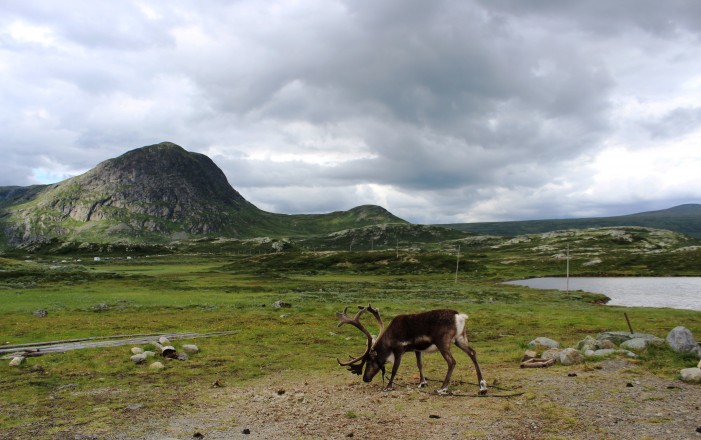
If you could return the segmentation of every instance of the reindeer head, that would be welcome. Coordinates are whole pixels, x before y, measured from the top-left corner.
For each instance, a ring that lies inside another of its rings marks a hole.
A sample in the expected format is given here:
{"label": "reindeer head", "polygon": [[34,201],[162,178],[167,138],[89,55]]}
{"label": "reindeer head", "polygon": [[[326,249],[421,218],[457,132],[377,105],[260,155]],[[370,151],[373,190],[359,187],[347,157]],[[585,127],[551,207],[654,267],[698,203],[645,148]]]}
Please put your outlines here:
{"label": "reindeer head", "polygon": [[348,307],[346,307],[342,313],[336,312],[336,315],[340,320],[338,324],[339,327],[344,324],[349,324],[359,329],[367,337],[367,347],[365,353],[358,357],[349,356],[350,360],[346,362],[342,362],[337,358],[338,363],[343,366],[349,366],[348,370],[354,374],[359,375],[363,373],[363,367],[365,367],[365,371],[363,375],[364,382],[370,382],[379,371],[382,371],[384,376],[384,363],[380,362],[374,349],[374,342],[372,336],[368,330],[361,324],[359,320],[362,314],[368,311],[375,317],[380,326],[380,331],[377,340],[379,340],[384,330],[384,326],[378,309],[374,308],[370,304],[366,307],[358,306],[359,310],[352,319],[347,314]]}

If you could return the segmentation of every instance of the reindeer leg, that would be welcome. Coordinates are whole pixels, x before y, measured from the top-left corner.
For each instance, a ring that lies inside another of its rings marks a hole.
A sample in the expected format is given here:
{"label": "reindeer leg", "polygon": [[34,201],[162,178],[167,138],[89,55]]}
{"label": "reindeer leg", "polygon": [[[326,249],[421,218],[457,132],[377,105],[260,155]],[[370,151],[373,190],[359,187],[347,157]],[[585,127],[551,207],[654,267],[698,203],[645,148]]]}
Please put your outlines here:
{"label": "reindeer leg", "polygon": [[390,379],[388,383],[387,387],[384,388],[384,391],[391,391],[393,388],[393,382],[400,365],[401,361],[402,353],[395,353],[394,358],[392,370]]}
{"label": "reindeer leg", "polygon": [[486,382],[483,378],[479,364],[477,360],[476,351],[471,347],[469,345],[465,337],[461,337],[456,340],[456,345],[466,353],[471,359],[475,367],[478,381],[480,386],[479,395],[483,395],[487,394],[487,386]]}
{"label": "reindeer leg", "polygon": [[422,353],[419,351],[415,351],[417,363],[420,379],[419,388],[421,388],[427,385],[427,381],[423,373],[422,357]]}
{"label": "reindeer leg", "polygon": [[448,365],[448,369],[443,383],[441,388],[437,390],[437,394],[447,394],[449,385],[453,370],[454,370],[456,363],[455,359],[450,352],[449,348],[447,349],[441,348],[440,351],[446,361]]}

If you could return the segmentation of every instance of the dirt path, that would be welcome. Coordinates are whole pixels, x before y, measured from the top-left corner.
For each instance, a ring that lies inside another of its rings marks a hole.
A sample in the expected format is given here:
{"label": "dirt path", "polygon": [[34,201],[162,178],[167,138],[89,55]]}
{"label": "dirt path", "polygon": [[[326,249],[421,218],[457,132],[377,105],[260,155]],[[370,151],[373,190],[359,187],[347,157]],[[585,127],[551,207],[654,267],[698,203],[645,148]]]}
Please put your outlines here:
{"label": "dirt path", "polygon": [[[412,384],[401,382],[394,392],[382,392],[380,383],[363,384],[359,378],[340,371],[323,376],[302,378],[291,374],[282,374],[265,378],[245,387],[227,385],[206,391],[198,410],[187,414],[174,415],[158,423],[141,423],[113,438],[158,440],[165,439],[360,439],[401,438],[566,439],[701,439],[701,386],[686,384],[679,381],[662,379],[641,370],[622,358],[601,362],[598,367],[555,367],[544,369],[520,369],[510,366],[490,371],[491,397],[476,397],[477,385],[461,383],[453,386],[454,396],[441,396],[430,393],[438,387],[438,382],[431,382],[428,390],[419,390]],[[412,372],[408,370],[400,380],[411,381]],[[524,393],[513,397],[495,396]]]}

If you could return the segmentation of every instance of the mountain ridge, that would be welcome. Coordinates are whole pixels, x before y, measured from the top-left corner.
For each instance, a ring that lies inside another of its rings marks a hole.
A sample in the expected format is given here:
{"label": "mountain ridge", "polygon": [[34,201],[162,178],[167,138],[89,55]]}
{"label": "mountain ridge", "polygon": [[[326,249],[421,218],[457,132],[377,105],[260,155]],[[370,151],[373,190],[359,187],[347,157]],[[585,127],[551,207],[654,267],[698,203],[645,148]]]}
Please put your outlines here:
{"label": "mountain ridge", "polygon": [[569,219],[553,219],[495,222],[487,222],[440,224],[434,225],[458,230],[464,232],[486,235],[513,236],[549,232],[557,230],[631,226],[638,226],[669,230],[682,233],[697,238],[701,238],[701,204],[688,203],[664,209],[616,216]]}

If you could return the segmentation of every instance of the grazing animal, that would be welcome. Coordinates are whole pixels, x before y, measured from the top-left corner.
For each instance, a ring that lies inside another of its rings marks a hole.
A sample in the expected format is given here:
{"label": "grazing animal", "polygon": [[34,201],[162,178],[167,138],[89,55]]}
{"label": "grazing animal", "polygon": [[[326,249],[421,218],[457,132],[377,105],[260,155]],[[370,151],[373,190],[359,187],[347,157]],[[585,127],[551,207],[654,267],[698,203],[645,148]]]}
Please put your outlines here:
{"label": "grazing animal", "polygon": [[[345,362],[337,359],[340,365],[349,367],[350,371],[358,375],[363,374],[363,382],[371,382],[379,371],[385,376],[385,364],[390,361],[393,365],[390,380],[385,390],[391,390],[404,353],[415,352],[420,378],[420,387],[425,386],[427,382],[423,373],[422,354],[439,351],[449,366],[442,386],[437,392],[442,394],[447,393],[451,378],[456,362],[450,351],[452,344],[456,345],[470,357],[475,367],[480,389],[479,394],[484,395],[487,391],[486,381],[482,377],[475,350],[469,346],[466,331],[467,315],[453,310],[433,310],[421,313],[399,315],[392,320],[385,331],[383,323],[378,309],[370,305],[366,307],[359,306],[359,310],[353,318],[347,315],[348,306],[342,313],[335,312],[340,321],[338,325],[349,324],[359,329],[367,338],[367,347],[364,354]],[[380,327],[380,332],[375,341],[359,319],[366,312],[370,312],[376,319]]]}

